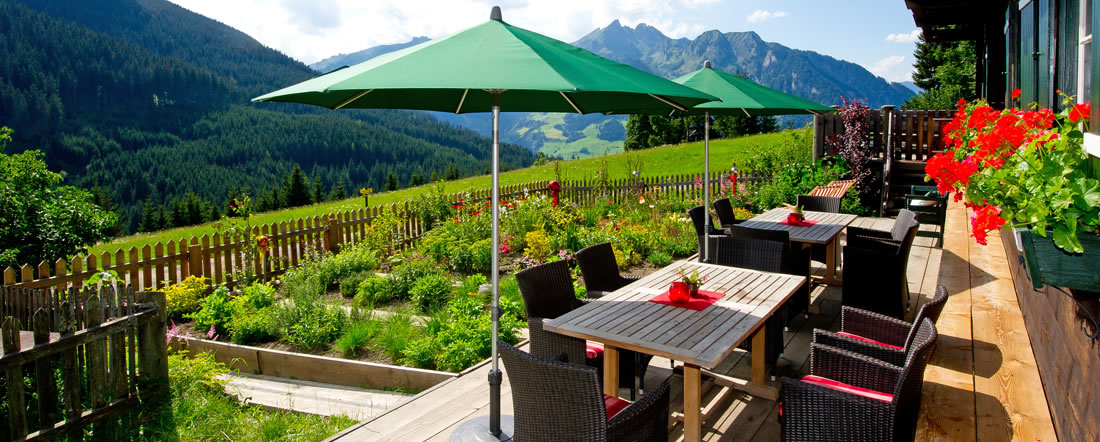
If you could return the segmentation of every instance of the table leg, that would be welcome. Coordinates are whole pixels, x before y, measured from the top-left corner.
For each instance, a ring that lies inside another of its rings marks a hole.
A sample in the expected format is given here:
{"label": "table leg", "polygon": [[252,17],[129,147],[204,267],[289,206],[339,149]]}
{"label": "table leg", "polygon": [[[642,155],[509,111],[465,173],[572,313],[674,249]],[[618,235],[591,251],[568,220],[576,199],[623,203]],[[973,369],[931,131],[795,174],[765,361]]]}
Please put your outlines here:
{"label": "table leg", "polygon": [[699,366],[685,363],[684,367],[683,376],[684,385],[683,390],[684,412],[684,442],[695,442],[701,440],[701,374]]}
{"label": "table leg", "polygon": [[619,353],[617,348],[605,344],[603,354],[604,394],[615,397],[619,397]]}
{"label": "table leg", "polygon": [[766,329],[767,325],[765,323],[756,331],[752,338],[752,364],[751,383],[758,385],[765,385],[766,373],[765,361],[766,357],[765,355],[766,351],[765,343]]}

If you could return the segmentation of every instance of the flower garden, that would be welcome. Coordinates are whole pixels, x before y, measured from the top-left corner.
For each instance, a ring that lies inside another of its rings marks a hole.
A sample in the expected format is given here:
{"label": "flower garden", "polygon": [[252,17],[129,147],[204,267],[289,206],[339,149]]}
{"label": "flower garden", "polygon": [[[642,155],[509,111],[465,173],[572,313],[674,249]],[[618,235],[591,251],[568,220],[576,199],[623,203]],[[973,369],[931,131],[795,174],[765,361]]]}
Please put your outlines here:
{"label": "flower garden", "polygon": [[[414,211],[431,230],[406,247],[393,232],[401,220],[390,213],[377,217],[360,242],[343,246],[339,253],[315,254],[274,282],[249,281],[235,288],[211,287],[205,279],[193,277],[165,289],[172,326],[168,335],[185,335],[278,349],[453,372],[460,371],[489,357],[491,321],[488,311],[489,297],[478,288],[487,281],[491,264],[490,213],[487,201],[448,201],[440,184],[415,200]],[[686,192],[667,192],[638,182],[618,204],[607,196],[607,189],[592,189],[598,196],[586,204],[534,194],[501,201],[501,338],[516,343],[525,320],[524,303],[512,273],[532,265],[559,260],[571,261],[577,249],[610,241],[620,268],[635,273],[662,266],[696,253],[695,231],[685,211],[702,203],[702,181]],[[789,131],[782,144],[759,150],[749,161],[736,166],[743,171],[772,177],[764,182],[731,184],[727,176],[717,188],[716,198],[729,197],[740,219],[795,200],[795,196],[816,186],[847,177],[851,171],[840,157],[811,162],[809,131]],[[864,211],[853,189],[845,199],[846,210]],[[223,230],[248,229],[240,218],[222,221]],[[256,237],[257,247],[245,255],[263,258],[263,237]],[[585,296],[584,284],[574,266],[577,297]],[[632,170],[642,170],[642,164],[631,164]],[[596,176],[611,176],[606,168]]]}

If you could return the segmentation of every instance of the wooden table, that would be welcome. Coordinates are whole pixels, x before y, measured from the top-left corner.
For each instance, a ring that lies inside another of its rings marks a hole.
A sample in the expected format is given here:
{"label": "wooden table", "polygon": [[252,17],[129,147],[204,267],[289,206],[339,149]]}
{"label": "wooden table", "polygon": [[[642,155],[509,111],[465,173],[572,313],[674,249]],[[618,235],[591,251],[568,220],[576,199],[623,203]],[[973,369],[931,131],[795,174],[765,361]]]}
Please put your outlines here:
{"label": "wooden table", "polygon": [[784,230],[788,232],[792,241],[814,246],[824,245],[826,249],[826,273],[822,282],[832,285],[842,285],[840,279],[836,277],[836,268],[840,261],[839,256],[840,250],[837,246],[837,237],[847,226],[857,219],[857,215],[809,211],[804,211],[804,218],[818,222],[812,227],[799,227],[778,223],[786,219],[791,210],[784,208],[775,208],[741,223],[737,226],[768,230]]}
{"label": "wooden table", "polygon": [[[553,332],[604,343],[604,393],[618,396],[618,349],[628,349],[684,362],[684,413],[685,441],[698,441],[701,436],[701,369],[713,369],[743,341],[752,337],[752,379],[748,381],[725,377],[715,380],[720,384],[773,400],[777,398],[778,390],[765,384],[765,320],[807,280],[803,277],[686,261],[679,261],[573,311],[547,322],[545,328]],[[702,311],[656,303],[647,301],[665,291],[679,278],[676,271],[682,267],[689,271],[694,268],[709,279],[700,288],[726,295]]]}

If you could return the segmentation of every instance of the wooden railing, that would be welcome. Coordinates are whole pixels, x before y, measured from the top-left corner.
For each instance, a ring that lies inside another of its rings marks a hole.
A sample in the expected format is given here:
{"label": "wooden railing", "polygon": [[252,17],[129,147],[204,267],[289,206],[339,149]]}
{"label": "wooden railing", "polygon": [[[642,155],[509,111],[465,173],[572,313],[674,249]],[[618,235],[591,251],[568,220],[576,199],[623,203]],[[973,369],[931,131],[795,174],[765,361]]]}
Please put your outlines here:
{"label": "wooden railing", "polygon": [[[936,153],[944,151],[942,128],[952,119],[952,112],[943,110],[897,110],[892,106],[885,106],[879,111],[870,111],[867,117],[871,135],[871,142],[876,159],[881,159],[887,150],[892,151],[892,160],[902,160],[925,161]],[[836,136],[844,132],[843,123],[839,114],[834,113],[814,116],[814,156],[836,155],[835,145],[831,141]],[[887,124],[890,118],[894,119],[892,127]]]}
{"label": "wooden railing", "polygon": [[[137,290],[155,290],[193,275],[208,278],[212,284],[235,285],[234,275],[245,266],[245,239],[217,235],[202,236],[157,243],[89,256],[22,266],[18,269],[9,267],[3,271],[3,287],[26,289],[54,288],[61,290],[80,288],[86,279],[99,272],[114,271],[124,283],[130,284]],[[270,247],[262,264],[254,263],[253,274],[266,279],[282,274],[312,254],[325,251],[338,251],[342,245],[358,243],[365,238],[374,219],[389,210],[400,218],[397,235],[403,245],[407,245],[427,230],[416,213],[413,202],[406,202],[367,209],[359,209],[256,226],[255,232],[269,237]],[[579,204],[590,204],[607,201],[622,203],[641,189],[665,198],[684,198],[701,195],[704,181],[708,183],[713,195],[729,184],[726,174],[714,172],[705,181],[701,174],[686,174],[658,177],[645,177],[607,180],[576,180],[563,182],[560,197]],[[548,180],[501,187],[501,199],[549,195]],[[465,203],[485,201],[491,197],[489,189],[446,195],[446,199],[454,203],[461,201]],[[761,176],[741,176],[738,183],[757,182],[767,178]]]}
{"label": "wooden railing", "polygon": [[[127,424],[116,415],[141,402],[155,401],[166,396],[168,379],[165,299],[162,292],[134,292],[131,287],[105,287],[79,290],[29,290],[10,288],[0,288],[0,307],[4,318],[0,328],[4,351],[0,359],[0,370],[5,376],[8,412],[6,437],[10,440],[33,439],[51,440],[68,434],[71,439],[82,440],[84,425],[96,424],[95,434],[107,440],[121,440]],[[33,395],[24,391],[25,368],[30,368]]]}

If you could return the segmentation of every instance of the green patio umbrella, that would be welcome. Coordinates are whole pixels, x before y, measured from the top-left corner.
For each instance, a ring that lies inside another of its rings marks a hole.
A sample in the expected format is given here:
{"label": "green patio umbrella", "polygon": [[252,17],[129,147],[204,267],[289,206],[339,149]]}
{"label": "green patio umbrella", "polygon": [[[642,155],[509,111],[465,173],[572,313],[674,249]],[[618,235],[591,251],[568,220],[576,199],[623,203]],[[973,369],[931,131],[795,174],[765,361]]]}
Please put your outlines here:
{"label": "green patio umbrella", "polygon": [[[745,115],[750,117],[795,114],[820,114],[835,111],[829,107],[766,87],[747,79],[726,73],[712,68],[710,61],[705,61],[703,68],[675,79],[673,81],[718,97],[722,101],[713,101],[700,104],[687,111],[678,112],[694,115],[704,115],[705,136],[704,149],[704,175],[706,181],[704,195],[704,207],[709,211],[709,115]],[[703,241],[704,252],[700,257],[700,261],[710,257],[709,241]],[[704,232],[710,232],[710,216],[706,216]]]}
{"label": "green patio umbrella", "polygon": [[684,111],[696,105],[717,99],[713,96],[610,60],[565,43],[503,22],[499,7],[494,7],[488,22],[451,35],[388,54],[258,97],[253,100],[315,104],[332,109],[355,108],[415,109],[459,113],[492,112],[492,306],[493,322],[492,367],[490,373],[490,414],[487,425],[477,420],[466,422],[452,434],[452,438],[507,438],[511,432],[502,432],[499,405],[501,374],[498,366],[496,340],[499,314],[498,271],[499,255],[499,111],[520,111],[591,113],[623,113],[630,109],[658,112]]}

